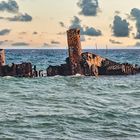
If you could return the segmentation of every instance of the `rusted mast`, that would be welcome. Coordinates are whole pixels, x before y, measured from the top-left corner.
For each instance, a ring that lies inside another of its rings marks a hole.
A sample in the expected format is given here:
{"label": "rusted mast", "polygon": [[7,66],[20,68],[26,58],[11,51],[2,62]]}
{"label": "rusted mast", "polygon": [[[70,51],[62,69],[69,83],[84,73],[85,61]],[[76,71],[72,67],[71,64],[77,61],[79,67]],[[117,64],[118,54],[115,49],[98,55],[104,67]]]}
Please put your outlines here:
{"label": "rusted mast", "polygon": [[71,29],[67,31],[67,37],[68,45],[69,59],[71,71],[72,76],[73,75],[78,74],[82,74],[81,65],[80,66],[81,56],[82,51],[81,47],[80,34],[80,29]]}
{"label": "rusted mast", "polygon": [[5,53],[4,49],[0,49],[0,66],[6,65],[5,64]]}

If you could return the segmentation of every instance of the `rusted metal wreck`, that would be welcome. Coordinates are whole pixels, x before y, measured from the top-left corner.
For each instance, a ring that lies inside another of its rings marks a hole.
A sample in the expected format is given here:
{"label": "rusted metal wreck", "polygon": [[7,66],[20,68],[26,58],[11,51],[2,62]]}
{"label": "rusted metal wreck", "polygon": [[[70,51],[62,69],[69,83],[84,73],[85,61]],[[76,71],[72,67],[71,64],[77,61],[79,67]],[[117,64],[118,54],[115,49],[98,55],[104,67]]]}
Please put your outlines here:
{"label": "rusted metal wreck", "polygon": [[134,65],[126,63],[118,63],[102,57],[98,55],[92,53],[86,52],[82,53],[80,38],[80,30],[78,29],[71,29],[67,31],[68,47],[69,56],[66,60],[66,63],[59,66],[49,66],[47,69],[47,76],[51,76],[60,75],[64,76],[71,75],[79,74],[87,76],[110,75],[130,75],[135,74],[140,72],[140,67],[139,67],[136,65]]}
{"label": "rusted metal wreck", "polygon": [[3,49],[0,49],[0,76],[8,76],[23,77],[33,77],[33,75],[32,64],[30,63],[24,62],[26,63],[17,64],[11,63],[13,64],[7,65],[5,63],[5,53]]}
{"label": "rusted metal wreck", "polygon": [[66,76],[79,74],[87,76],[109,75],[130,75],[135,74],[140,72],[140,68],[136,65],[134,65],[126,63],[118,63],[102,57],[98,55],[92,53],[86,52],[82,53],[82,51],[80,39],[80,30],[78,29],[71,29],[67,31],[68,50],[69,56],[70,57],[66,58],[66,63],[58,66],[51,66],[51,65],[45,70],[46,74],[44,76],[44,71],[42,70],[37,71],[35,65],[34,67],[31,63],[25,62],[26,63],[16,64],[12,63],[11,65],[6,65],[5,62],[5,54],[3,49],[0,50],[0,76],[6,76],[25,77],[34,77],[53,76],[57,75]]}

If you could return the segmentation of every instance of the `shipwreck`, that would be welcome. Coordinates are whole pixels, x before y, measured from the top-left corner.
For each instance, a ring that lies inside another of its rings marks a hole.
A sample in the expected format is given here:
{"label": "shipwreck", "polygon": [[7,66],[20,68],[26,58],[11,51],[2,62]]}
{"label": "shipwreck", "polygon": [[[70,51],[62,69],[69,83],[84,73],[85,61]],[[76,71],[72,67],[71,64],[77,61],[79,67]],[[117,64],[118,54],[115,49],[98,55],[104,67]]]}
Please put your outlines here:
{"label": "shipwreck", "polygon": [[74,75],[79,74],[87,76],[110,75],[131,75],[136,74],[140,72],[140,67],[137,66],[139,65],[134,65],[126,63],[118,63],[108,59],[92,53],[88,52],[86,52],[82,53],[82,51],[80,39],[80,30],[78,29],[71,29],[67,31],[68,49],[69,56],[70,57],[66,58],[66,63],[59,66],[49,66],[47,69],[47,76],[51,76],[60,75],[65,76],[70,75]]}
{"label": "shipwreck", "polygon": [[39,71],[36,70],[36,66],[32,65],[33,64],[29,62],[25,62],[20,64],[11,63],[13,64],[7,65],[5,63],[5,53],[3,49],[0,50],[0,76],[5,76],[24,77],[36,77],[53,76],[57,75],[66,76],[74,75],[78,74],[86,76],[97,76],[95,77],[102,75],[131,75],[135,74],[140,73],[140,68],[138,65],[134,65],[126,63],[118,63],[93,53],[87,52],[82,52],[81,44],[80,39],[80,30],[78,29],[71,29],[67,31],[68,52],[69,56],[66,58],[66,62],[63,64],[55,66],[51,66],[51,64],[45,71],[45,76],[43,70],[39,70]]}

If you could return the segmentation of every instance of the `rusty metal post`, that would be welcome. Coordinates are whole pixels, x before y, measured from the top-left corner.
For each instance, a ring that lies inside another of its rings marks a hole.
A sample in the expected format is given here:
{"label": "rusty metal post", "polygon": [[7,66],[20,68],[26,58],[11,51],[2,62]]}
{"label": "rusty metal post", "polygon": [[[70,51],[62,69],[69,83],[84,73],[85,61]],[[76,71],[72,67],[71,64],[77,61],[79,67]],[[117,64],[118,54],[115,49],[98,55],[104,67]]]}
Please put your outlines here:
{"label": "rusty metal post", "polygon": [[0,49],[0,66],[6,65],[5,64],[5,53],[4,49]]}
{"label": "rusty metal post", "polygon": [[78,74],[82,74],[81,66],[80,64],[82,49],[81,49],[80,34],[80,30],[78,29],[71,29],[67,31],[67,37],[68,45],[69,57],[71,72],[72,75]]}

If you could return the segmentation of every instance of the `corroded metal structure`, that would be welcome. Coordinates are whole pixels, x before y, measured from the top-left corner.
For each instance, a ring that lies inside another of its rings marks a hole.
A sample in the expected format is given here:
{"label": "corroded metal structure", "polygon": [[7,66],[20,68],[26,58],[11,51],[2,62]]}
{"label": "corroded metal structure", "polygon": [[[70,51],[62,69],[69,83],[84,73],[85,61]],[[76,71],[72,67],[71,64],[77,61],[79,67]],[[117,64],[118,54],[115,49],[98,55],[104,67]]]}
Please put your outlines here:
{"label": "corroded metal structure", "polygon": [[0,76],[8,76],[23,77],[33,77],[32,64],[30,63],[26,63],[16,64],[12,63],[11,65],[6,65],[0,66]]}
{"label": "corroded metal structure", "polygon": [[15,64],[13,63],[10,65],[5,65],[5,55],[4,50],[0,50],[0,76],[6,76],[25,77],[34,77],[53,76],[58,75],[65,76],[79,74],[87,76],[109,75],[129,75],[133,74],[140,73],[140,68],[138,65],[134,65],[126,63],[118,63],[114,61],[108,59],[92,53],[86,52],[82,53],[81,45],[80,40],[80,30],[78,29],[71,29],[67,31],[68,45],[69,58],[66,58],[66,63],[61,65],[53,66],[50,65],[46,70],[46,74],[44,76],[44,71],[42,70],[37,71],[36,66],[32,67],[32,64],[27,62],[19,64]]}
{"label": "corroded metal structure", "polygon": [[78,73],[82,75],[89,76],[108,75],[128,75],[135,74],[140,72],[140,67],[139,67],[136,65],[134,65],[126,63],[118,63],[108,59],[92,53],[87,52],[83,53],[82,52],[80,40],[80,30],[78,29],[71,29],[67,31],[68,45],[69,56],[66,60],[66,64],[63,64],[59,66],[49,66],[47,69],[47,74],[48,76],[63,75],[63,76],[70,75],[74,75]]}
{"label": "corroded metal structure", "polygon": [[4,49],[0,49],[0,66],[6,65],[5,64],[5,53]]}
{"label": "corroded metal structure", "polygon": [[72,75],[78,74],[76,73],[82,74],[80,62],[81,60],[81,54],[82,52],[80,38],[80,30],[78,29],[71,29],[67,31],[68,48],[69,56],[69,60],[71,72]]}
{"label": "corroded metal structure", "polygon": [[82,53],[82,60],[81,62],[83,70],[84,68],[83,75],[95,76],[102,75],[128,75],[135,74],[139,72],[140,72],[140,68],[135,65],[130,64],[126,63],[118,63],[110,60],[106,58],[104,58],[98,55],[87,52],[86,53]]}

